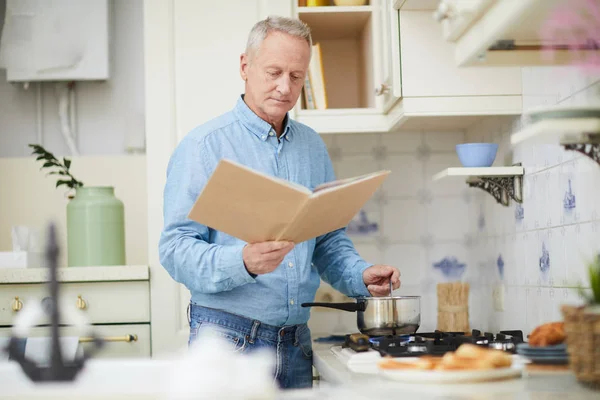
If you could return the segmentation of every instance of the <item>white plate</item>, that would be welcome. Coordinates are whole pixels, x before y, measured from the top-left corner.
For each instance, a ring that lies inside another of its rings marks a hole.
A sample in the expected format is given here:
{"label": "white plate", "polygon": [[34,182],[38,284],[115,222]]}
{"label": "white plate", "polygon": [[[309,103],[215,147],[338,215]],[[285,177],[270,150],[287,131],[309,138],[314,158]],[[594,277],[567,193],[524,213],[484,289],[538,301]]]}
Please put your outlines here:
{"label": "white plate", "polygon": [[379,368],[380,374],[389,379],[409,383],[463,383],[493,381],[518,378],[522,377],[522,368],[514,366],[513,367],[488,370],[454,371],[416,370],[392,370]]}

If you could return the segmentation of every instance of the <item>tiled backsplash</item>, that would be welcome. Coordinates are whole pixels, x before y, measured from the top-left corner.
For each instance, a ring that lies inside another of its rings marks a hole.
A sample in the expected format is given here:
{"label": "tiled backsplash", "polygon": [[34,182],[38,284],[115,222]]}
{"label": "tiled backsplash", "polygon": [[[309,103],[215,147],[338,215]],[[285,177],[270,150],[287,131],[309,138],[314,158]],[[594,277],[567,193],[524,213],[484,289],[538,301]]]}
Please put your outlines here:
{"label": "tiled backsplash", "polygon": [[[510,135],[521,127],[522,122],[520,118],[490,118],[469,130],[466,135],[468,141],[492,141],[500,144],[495,166],[521,162],[525,170],[522,205],[512,201],[510,207],[502,207],[483,191],[475,197],[475,206],[470,209],[471,218],[484,221],[470,230],[477,249],[470,254],[469,265],[480,271],[479,287],[482,294],[491,293],[495,286],[501,283],[505,301],[505,311],[495,311],[491,296],[485,294],[472,311],[472,321],[478,321],[484,329],[523,329],[529,331],[541,323],[561,319],[560,305],[566,303],[580,303],[581,299],[575,287],[580,284],[590,287],[585,272],[586,264],[600,249],[600,166],[581,154],[564,150],[560,145],[540,145],[524,143],[511,148]],[[558,104],[575,105],[587,105],[600,99],[600,76],[593,79],[572,68],[523,68],[523,104],[526,111],[534,107]]]}
{"label": "tiled backsplash", "polygon": [[[402,288],[395,294],[410,295],[422,295],[422,329],[435,329],[437,314],[434,282],[445,278],[440,269],[426,268],[435,264],[446,265],[450,262],[466,263],[468,255],[469,207],[472,191],[467,187],[456,182],[432,182],[431,177],[445,167],[460,165],[454,149],[455,144],[464,140],[464,133],[434,132],[404,132],[389,134],[324,135],[330,152],[337,177],[342,178],[389,168],[392,172],[379,191],[350,225],[348,231],[361,255],[369,261],[397,266],[402,272]],[[340,326],[356,331],[356,317],[354,313],[340,314]],[[313,318],[319,318],[319,314],[313,311]]]}
{"label": "tiled backsplash", "polygon": [[[348,229],[359,252],[369,261],[397,266],[402,272],[402,286],[395,295],[422,295],[420,332],[435,329],[437,316],[436,283],[458,279],[471,284],[469,308],[471,328],[491,330],[522,329],[528,333],[540,323],[560,319],[559,305],[565,303],[580,303],[581,299],[574,287],[580,282],[589,287],[584,272],[586,260],[600,250],[600,166],[584,156],[563,150],[560,146],[526,144],[510,147],[510,134],[521,127],[521,117],[489,117],[466,132],[409,132],[378,134],[327,135],[323,137],[328,146],[337,176],[343,178],[382,169],[391,169],[392,173],[382,188]],[[431,176],[447,167],[460,165],[454,149],[457,143],[475,141],[495,142],[500,144],[494,166],[509,165],[520,162],[525,167],[523,205],[512,201],[509,207],[502,206],[481,189],[469,188],[462,179],[449,179],[433,182]],[[585,104],[598,99],[600,80],[585,77],[572,68],[523,68],[524,108],[556,104]],[[355,314],[337,311],[335,319],[330,312],[317,313],[315,308],[310,321],[323,332],[347,333],[357,331]],[[496,311],[492,294],[495,289],[503,293],[504,311]]]}

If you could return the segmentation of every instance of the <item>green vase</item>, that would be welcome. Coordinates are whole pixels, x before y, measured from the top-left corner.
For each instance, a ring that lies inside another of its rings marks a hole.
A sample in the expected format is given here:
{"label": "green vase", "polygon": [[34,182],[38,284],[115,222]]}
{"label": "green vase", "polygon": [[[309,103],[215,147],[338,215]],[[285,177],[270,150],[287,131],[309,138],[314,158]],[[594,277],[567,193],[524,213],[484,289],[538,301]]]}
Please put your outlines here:
{"label": "green vase", "polygon": [[114,187],[83,187],[77,189],[74,197],[67,206],[67,232],[68,266],[98,266],[125,265],[125,243],[124,204],[114,196]]}

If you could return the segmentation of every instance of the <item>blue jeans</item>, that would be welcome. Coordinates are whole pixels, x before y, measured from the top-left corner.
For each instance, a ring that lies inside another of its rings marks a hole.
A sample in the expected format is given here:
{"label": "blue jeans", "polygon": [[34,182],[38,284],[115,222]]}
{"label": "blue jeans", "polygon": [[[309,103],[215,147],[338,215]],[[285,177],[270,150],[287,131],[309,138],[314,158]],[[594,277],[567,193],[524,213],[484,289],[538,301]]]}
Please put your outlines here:
{"label": "blue jeans", "polygon": [[312,347],[310,331],[306,324],[280,327],[264,324],[256,320],[214,309],[201,306],[191,303],[189,310],[190,333],[189,344],[193,342],[203,328],[212,328],[221,336],[232,344],[233,351],[248,353],[260,348],[270,348],[277,357],[276,364],[275,378],[280,388],[303,388],[312,387]]}

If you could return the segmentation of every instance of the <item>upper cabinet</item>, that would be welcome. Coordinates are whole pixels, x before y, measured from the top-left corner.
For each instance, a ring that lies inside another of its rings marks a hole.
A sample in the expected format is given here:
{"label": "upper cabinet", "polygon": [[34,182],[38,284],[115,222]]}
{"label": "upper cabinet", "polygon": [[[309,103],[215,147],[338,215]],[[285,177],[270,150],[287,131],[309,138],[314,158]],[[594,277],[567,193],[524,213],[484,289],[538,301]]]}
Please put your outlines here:
{"label": "upper cabinet", "polygon": [[570,64],[576,61],[580,62],[589,56],[599,57],[600,53],[597,33],[598,17],[600,10],[600,2],[595,0],[436,0],[429,5],[435,19],[441,24],[443,39],[454,44],[454,58],[457,66],[515,66],[560,65]]}
{"label": "upper cabinet", "polygon": [[[315,101],[311,104],[303,94],[295,109],[295,118],[321,133],[384,132],[400,129],[421,129],[454,130],[467,128],[484,116],[495,115],[519,115],[521,111],[521,68],[499,68],[465,69],[456,67],[453,48],[443,39],[441,26],[431,15],[438,1],[369,0],[362,5],[346,6],[301,6],[295,3],[293,13],[311,27],[314,43],[319,45],[321,51],[312,51],[321,61],[313,64],[323,73],[314,72],[309,83]],[[320,87],[319,76],[323,76],[327,108],[319,107]]]}

